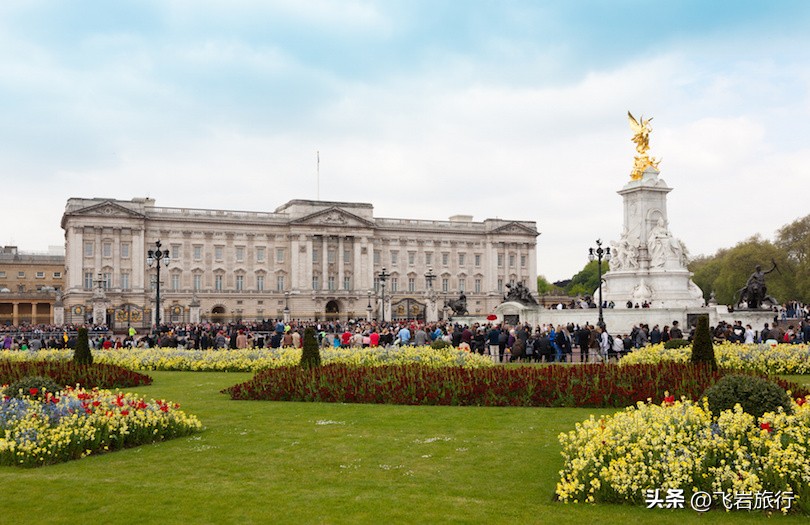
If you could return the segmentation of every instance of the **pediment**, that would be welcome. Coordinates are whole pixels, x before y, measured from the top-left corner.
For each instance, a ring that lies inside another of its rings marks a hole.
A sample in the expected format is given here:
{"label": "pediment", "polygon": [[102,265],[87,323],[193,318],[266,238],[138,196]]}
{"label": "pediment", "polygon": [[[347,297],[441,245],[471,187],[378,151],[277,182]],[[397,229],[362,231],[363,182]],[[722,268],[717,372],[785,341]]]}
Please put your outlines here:
{"label": "pediment", "polygon": [[290,223],[294,225],[312,225],[328,227],[329,226],[334,226],[352,228],[370,228],[374,227],[374,223],[356,215],[337,207],[332,207],[298,218]]}
{"label": "pediment", "polygon": [[540,233],[535,229],[526,226],[514,221],[498,227],[494,229],[489,233],[508,234],[512,234],[531,235],[536,236]]}
{"label": "pediment", "polygon": [[72,211],[70,215],[91,216],[114,217],[141,218],[145,218],[145,215],[126,208],[110,200]]}

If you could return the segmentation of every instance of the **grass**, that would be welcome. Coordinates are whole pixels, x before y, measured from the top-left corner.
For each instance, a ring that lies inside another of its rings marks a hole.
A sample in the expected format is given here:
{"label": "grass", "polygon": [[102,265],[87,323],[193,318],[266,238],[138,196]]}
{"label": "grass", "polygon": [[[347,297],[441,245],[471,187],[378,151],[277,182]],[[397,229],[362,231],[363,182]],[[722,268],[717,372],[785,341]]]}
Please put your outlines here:
{"label": "grass", "polygon": [[[619,505],[562,505],[552,499],[562,461],[556,436],[592,413],[601,414],[610,410],[529,408],[427,407],[231,401],[219,390],[250,378],[248,373],[153,372],[154,385],[131,389],[145,396],[173,400],[201,419],[207,430],[194,436],[38,469],[0,468],[0,523],[241,523],[620,523],[647,522],[681,524],[710,521],[721,523],[759,523],[765,518],[761,513],[731,514],[714,511],[707,517],[690,510],[666,511]],[[772,517],[779,523],[806,523],[806,516]]]}

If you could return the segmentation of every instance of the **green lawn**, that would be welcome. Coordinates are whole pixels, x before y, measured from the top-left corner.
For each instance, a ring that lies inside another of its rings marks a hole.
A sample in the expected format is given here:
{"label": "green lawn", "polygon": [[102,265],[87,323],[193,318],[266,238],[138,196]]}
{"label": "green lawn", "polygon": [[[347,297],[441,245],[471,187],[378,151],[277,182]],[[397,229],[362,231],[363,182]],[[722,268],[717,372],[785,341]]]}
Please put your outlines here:
{"label": "green lawn", "polygon": [[[690,510],[670,511],[611,505],[562,505],[552,500],[561,462],[557,434],[572,429],[576,422],[605,410],[577,409],[378,406],[231,401],[218,390],[251,377],[246,373],[153,372],[154,385],[132,389],[148,397],[174,400],[201,419],[207,430],[191,437],[32,470],[0,466],[0,524],[222,523],[605,523],[683,523],[702,522],[761,523],[763,514],[729,514],[716,511],[704,516]],[[779,523],[807,523],[807,516],[773,517]]]}

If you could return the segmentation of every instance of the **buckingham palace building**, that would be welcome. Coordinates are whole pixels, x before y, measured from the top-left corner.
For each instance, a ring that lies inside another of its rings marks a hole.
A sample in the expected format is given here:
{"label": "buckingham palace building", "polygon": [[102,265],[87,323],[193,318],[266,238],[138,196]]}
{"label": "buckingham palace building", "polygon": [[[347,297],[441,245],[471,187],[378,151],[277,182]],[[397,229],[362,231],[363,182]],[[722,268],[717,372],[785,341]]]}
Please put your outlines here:
{"label": "buckingham palace building", "polygon": [[[379,319],[385,305],[385,320],[425,319],[427,298],[434,296],[440,318],[449,315],[443,304],[465,294],[469,316],[487,316],[503,299],[507,284],[521,282],[534,291],[536,275],[536,239],[539,234],[534,221],[490,219],[475,223],[472,216],[458,215],[442,220],[376,218],[371,203],[292,200],[270,212],[158,207],[150,197],[125,200],[94,198],[69,198],[61,223],[65,236],[64,322],[97,322],[101,304],[106,323],[118,329],[123,326],[148,327],[155,321],[157,269],[146,262],[149,250],[168,250],[168,257],[160,262],[160,320],[172,323],[293,318],[307,320]],[[384,287],[379,277],[384,270]]]}

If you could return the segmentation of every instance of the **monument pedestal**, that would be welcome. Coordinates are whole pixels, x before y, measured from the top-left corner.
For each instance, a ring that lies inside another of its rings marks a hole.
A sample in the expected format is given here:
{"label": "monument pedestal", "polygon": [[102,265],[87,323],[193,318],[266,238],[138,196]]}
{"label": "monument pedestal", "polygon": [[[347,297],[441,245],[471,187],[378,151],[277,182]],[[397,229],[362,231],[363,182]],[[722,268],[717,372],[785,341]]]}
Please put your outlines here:
{"label": "monument pedestal", "polygon": [[610,271],[604,275],[603,300],[608,303],[613,302],[616,308],[626,308],[629,301],[633,307],[647,303],[654,308],[696,308],[705,305],[702,292],[691,279],[692,275],[686,267],[688,260],[688,252],[682,242],[669,232],[666,196],[672,190],[659,175],[659,171],[650,165],[643,173],[641,179],[629,181],[618,193],[623,197],[624,205],[623,232],[619,241],[611,243]]}

